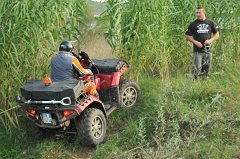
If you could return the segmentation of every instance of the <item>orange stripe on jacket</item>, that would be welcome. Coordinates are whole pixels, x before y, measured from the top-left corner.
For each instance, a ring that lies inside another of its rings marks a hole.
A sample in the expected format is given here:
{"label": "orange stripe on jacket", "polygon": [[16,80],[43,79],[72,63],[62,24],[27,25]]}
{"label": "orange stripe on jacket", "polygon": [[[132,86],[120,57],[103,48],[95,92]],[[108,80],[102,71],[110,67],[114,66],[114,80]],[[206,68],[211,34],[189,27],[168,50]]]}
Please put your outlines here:
{"label": "orange stripe on jacket", "polygon": [[89,74],[81,65],[78,59],[77,58],[73,58],[72,63],[75,68],[81,73],[84,74]]}

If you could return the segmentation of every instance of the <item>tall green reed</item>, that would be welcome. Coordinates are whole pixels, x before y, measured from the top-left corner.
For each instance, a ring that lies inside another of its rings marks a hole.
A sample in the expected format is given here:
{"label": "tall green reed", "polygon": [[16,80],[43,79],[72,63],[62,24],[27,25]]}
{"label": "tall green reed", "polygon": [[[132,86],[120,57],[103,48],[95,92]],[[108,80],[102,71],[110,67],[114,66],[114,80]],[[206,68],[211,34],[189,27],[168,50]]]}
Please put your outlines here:
{"label": "tall green reed", "polygon": [[[20,86],[28,79],[42,79],[45,75],[49,74],[49,64],[52,56],[57,52],[58,44],[64,39],[77,40],[81,44],[81,39],[85,34],[87,27],[86,23],[89,23],[89,15],[87,7],[84,0],[56,1],[40,0],[38,2],[25,0],[20,1],[16,0],[3,0],[0,4],[0,79],[1,77],[0,86],[0,121],[2,122],[6,129],[10,129],[12,126],[17,127],[18,123],[15,111],[4,111],[15,107],[14,96],[18,94]],[[80,40],[76,38],[81,37]]]}
{"label": "tall green reed", "polygon": [[196,1],[191,0],[187,1],[157,0],[127,1],[122,0],[118,1],[114,0],[108,0],[108,14],[110,18],[110,26],[108,39],[116,54],[120,57],[125,59],[134,64],[132,74],[133,76],[138,77],[142,72],[152,75],[160,75],[161,78],[168,78],[170,74],[181,71],[182,72],[189,72],[192,64],[192,46],[187,43],[185,39],[185,31],[190,23],[191,22],[196,19],[195,12],[196,7],[200,5],[204,6],[207,11],[207,17],[215,21],[220,28],[220,38],[214,45],[214,57],[219,61],[213,68],[217,70],[222,69],[227,59],[233,56],[239,56],[239,45],[236,44],[239,42],[239,28],[238,24],[240,20],[239,17],[239,2],[236,0],[230,2],[225,0],[218,4],[216,0]]}

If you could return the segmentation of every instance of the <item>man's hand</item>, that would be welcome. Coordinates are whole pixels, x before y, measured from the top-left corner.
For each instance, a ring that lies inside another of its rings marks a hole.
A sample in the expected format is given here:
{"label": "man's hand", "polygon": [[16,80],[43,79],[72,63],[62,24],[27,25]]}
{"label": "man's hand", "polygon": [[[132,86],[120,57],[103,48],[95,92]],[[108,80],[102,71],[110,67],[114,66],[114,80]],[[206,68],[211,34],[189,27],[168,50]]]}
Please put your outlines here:
{"label": "man's hand", "polygon": [[198,47],[201,48],[203,47],[203,44],[201,42],[197,41],[192,37],[194,36],[191,36],[187,35],[186,38],[187,41],[189,41]]}
{"label": "man's hand", "polygon": [[88,74],[89,75],[93,75],[92,71],[89,69],[85,69]]}
{"label": "man's hand", "polygon": [[205,45],[209,45],[213,43],[213,42],[219,38],[219,32],[215,32],[217,33],[213,34],[212,38],[205,41],[204,43]]}
{"label": "man's hand", "polygon": [[203,44],[202,43],[198,41],[194,41],[194,43],[198,48],[202,48],[203,46]]}
{"label": "man's hand", "polygon": [[207,40],[203,43],[206,45],[211,45],[212,41],[213,43],[212,39],[208,39],[210,40]]}

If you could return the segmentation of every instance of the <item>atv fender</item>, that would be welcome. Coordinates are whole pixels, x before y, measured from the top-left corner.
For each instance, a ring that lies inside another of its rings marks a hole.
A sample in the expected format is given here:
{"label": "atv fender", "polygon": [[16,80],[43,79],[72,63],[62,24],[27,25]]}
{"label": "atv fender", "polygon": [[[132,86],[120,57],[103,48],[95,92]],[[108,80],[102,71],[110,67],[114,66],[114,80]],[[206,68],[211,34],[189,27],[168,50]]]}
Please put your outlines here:
{"label": "atv fender", "polygon": [[82,113],[85,109],[90,108],[95,108],[100,109],[104,114],[106,118],[107,116],[106,111],[104,105],[97,97],[91,95],[87,98],[83,100],[85,101],[83,101],[75,107],[77,107],[77,112],[78,114]]}
{"label": "atv fender", "polygon": [[111,75],[113,75],[112,80],[111,86],[119,86],[120,78],[123,74],[128,68],[128,66],[126,65],[124,65],[119,72],[115,72]]}

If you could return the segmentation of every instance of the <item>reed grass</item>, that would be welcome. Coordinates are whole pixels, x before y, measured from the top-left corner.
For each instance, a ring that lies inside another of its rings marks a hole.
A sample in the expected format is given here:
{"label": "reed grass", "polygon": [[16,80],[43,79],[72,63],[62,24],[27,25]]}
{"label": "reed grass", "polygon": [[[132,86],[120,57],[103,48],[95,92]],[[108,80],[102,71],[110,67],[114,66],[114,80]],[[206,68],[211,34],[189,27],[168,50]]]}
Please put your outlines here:
{"label": "reed grass", "polygon": [[51,58],[58,50],[58,46],[61,41],[65,39],[70,40],[77,40],[80,44],[87,29],[87,24],[89,21],[89,13],[86,4],[84,0],[68,0],[58,1],[39,0],[38,2],[26,0],[4,0],[0,2],[0,79],[1,77],[0,86],[0,116],[1,122],[8,131],[13,126],[18,128],[18,122],[15,111],[4,111],[15,107],[14,96],[18,94],[20,86],[28,79],[43,79],[44,76],[49,74],[49,66]]}
{"label": "reed grass", "polygon": [[192,63],[192,46],[187,43],[185,39],[185,31],[190,23],[191,22],[196,19],[195,14],[195,10],[197,6],[201,5],[205,7],[207,11],[207,17],[216,22],[220,29],[220,38],[214,45],[214,57],[218,61],[213,65],[215,70],[222,69],[223,63],[229,58],[239,56],[239,28],[238,23],[240,22],[239,15],[239,1],[235,0],[231,1],[224,0],[219,3],[215,0],[199,1],[190,0],[186,1],[158,0],[126,1],[122,0],[108,0],[108,12],[110,19],[110,24],[108,40],[111,45],[114,49],[115,54],[133,64],[132,76],[136,78],[144,72],[152,76],[157,75],[163,79],[168,78],[170,74],[178,72],[190,72]]}

